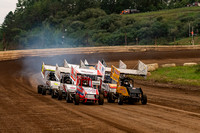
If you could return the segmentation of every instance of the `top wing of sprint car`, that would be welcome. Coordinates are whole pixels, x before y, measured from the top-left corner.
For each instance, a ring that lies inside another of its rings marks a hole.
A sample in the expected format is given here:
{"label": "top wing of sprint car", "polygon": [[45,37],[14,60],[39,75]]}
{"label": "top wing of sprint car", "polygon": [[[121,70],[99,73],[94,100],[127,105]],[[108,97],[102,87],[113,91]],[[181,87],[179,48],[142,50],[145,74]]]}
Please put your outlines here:
{"label": "top wing of sprint car", "polygon": [[44,63],[43,61],[42,66],[41,73],[43,78],[45,78],[45,72],[48,71],[55,72],[56,68],[56,66],[48,65],[44,64]]}
{"label": "top wing of sprint car", "polygon": [[[145,76],[147,75],[147,71],[148,69],[147,65],[143,63],[143,62],[139,60],[138,63],[138,68],[136,69],[127,69],[127,65],[122,61],[120,59],[119,64],[119,68],[116,68],[122,73],[120,74],[131,75]],[[83,61],[81,61],[81,65],[71,64],[69,64],[65,59],[64,62],[64,67],[69,68],[73,67],[72,66],[77,69],[82,68],[86,68],[87,70],[87,66],[90,66],[89,68],[90,69],[90,67],[94,67],[95,67],[94,65],[90,65],[86,59],[83,63]],[[107,64],[106,63],[103,59],[103,62],[100,61],[99,60],[97,65],[96,65],[96,69],[100,71],[102,75],[103,74],[104,75],[106,73],[110,73],[111,71],[111,67],[107,67],[103,64]],[[99,61],[100,62],[102,63],[100,65]],[[100,68],[97,67],[101,66],[100,67]],[[105,71],[104,69],[105,67]],[[103,70],[100,70],[101,69]]]}
{"label": "top wing of sprint car", "polygon": [[56,63],[56,67],[55,74],[56,78],[60,81],[62,76],[60,75],[63,74],[69,74],[70,76],[71,68],[65,67],[59,67]]}
{"label": "top wing of sprint car", "polygon": [[[148,71],[146,70],[148,70],[148,66],[141,61],[138,61],[138,68],[136,69],[126,69],[126,65],[121,61],[121,68],[117,68],[120,72],[121,74],[130,75],[145,76],[146,76]],[[111,72],[111,68],[110,67],[106,67],[105,70],[105,72],[110,73]]]}

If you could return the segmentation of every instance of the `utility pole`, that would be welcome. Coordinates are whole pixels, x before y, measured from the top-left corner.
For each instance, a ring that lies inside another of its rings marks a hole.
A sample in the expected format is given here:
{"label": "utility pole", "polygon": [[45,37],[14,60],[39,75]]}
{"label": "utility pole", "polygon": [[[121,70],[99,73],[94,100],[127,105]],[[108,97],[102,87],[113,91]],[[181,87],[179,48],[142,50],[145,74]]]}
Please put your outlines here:
{"label": "utility pole", "polygon": [[176,37],[174,37],[174,44],[175,46],[176,38]]}
{"label": "utility pole", "polygon": [[189,38],[190,36],[190,22],[189,24]]}
{"label": "utility pole", "polygon": [[138,36],[136,39],[136,45],[138,45]]}
{"label": "utility pole", "polygon": [[127,33],[125,31],[125,45],[127,45]]}
{"label": "utility pole", "polygon": [[89,36],[87,32],[86,34],[86,42],[87,40],[86,45],[89,46]]}
{"label": "utility pole", "polygon": [[192,45],[194,45],[194,35],[193,26],[192,29]]}

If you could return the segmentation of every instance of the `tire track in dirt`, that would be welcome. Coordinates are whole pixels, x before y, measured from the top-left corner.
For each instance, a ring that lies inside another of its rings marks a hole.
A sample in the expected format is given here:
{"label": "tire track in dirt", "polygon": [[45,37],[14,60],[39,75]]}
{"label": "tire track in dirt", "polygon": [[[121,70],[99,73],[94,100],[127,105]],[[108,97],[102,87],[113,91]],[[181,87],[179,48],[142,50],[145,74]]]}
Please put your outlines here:
{"label": "tire track in dirt", "polygon": [[122,123],[111,122],[113,121],[108,120],[105,118],[99,116],[95,114],[89,113],[84,112],[84,114],[85,114],[94,118],[98,120],[102,121],[108,125],[112,126],[120,130],[127,132],[132,132],[137,133],[140,131],[132,128],[127,127],[129,126],[124,126],[120,124]]}
{"label": "tire track in dirt", "polygon": [[187,111],[174,108],[163,106],[151,103],[148,103],[149,105],[161,108],[168,110],[177,111],[175,112],[185,113],[190,115],[195,116],[200,118],[200,113],[198,113]]}
{"label": "tire track in dirt", "polygon": [[[143,125],[146,127],[148,127],[148,131],[153,132],[161,131],[165,129],[166,132],[170,132],[174,130],[166,130],[165,127],[168,126],[175,124],[178,127],[182,127],[183,130],[186,127],[191,128],[192,126],[194,130],[190,130],[193,132],[198,131],[199,129],[197,125],[199,125],[198,121],[200,120],[200,119],[195,116],[191,115],[191,113],[188,117],[188,114],[184,115],[183,112],[177,112],[173,110],[169,110],[172,108],[160,108],[159,106],[155,107],[150,105],[145,106],[141,105],[125,105],[121,106],[115,105],[117,106],[103,106],[112,112],[117,111],[115,110],[119,111],[121,118],[123,115],[126,116],[131,117],[136,123],[140,123],[138,127],[141,125]],[[157,122],[155,121],[158,121],[162,124],[155,125],[151,123],[153,123]],[[179,116],[184,116],[184,118],[178,117]],[[193,119],[197,119],[197,121],[193,121]],[[174,117],[175,116],[178,118],[174,119]],[[138,118],[143,118],[141,119],[136,119]],[[145,117],[145,118],[142,117],[146,116]],[[181,126],[184,125],[184,127]],[[171,112],[169,113],[166,112]],[[189,122],[190,124],[187,123]]]}
{"label": "tire track in dirt", "polygon": [[168,88],[164,87],[162,88],[149,86],[139,85],[136,84],[137,87],[139,87],[143,88],[144,92],[148,95],[148,101],[150,101],[152,103],[159,105],[169,106],[170,107],[182,110],[190,111],[191,112],[200,113],[200,102],[199,93],[195,92],[197,91],[184,90],[173,88]]}
{"label": "tire track in dirt", "polygon": [[[71,109],[63,106],[67,106],[65,105],[59,101],[54,100],[56,99],[51,99],[50,96],[43,96],[36,93],[33,88],[28,85],[24,84],[19,84],[19,79],[15,79],[17,80],[11,80],[17,84],[16,88],[18,88],[19,89],[14,89],[14,91],[11,90],[12,89],[8,90],[7,89],[7,93],[11,93],[11,91],[12,91],[12,97],[16,95],[22,99],[26,99],[29,101],[28,99],[33,99],[30,101],[34,101],[41,105],[41,106],[45,106],[49,108],[48,106],[57,105],[55,106],[56,110],[59,110],[59,115],[62,111],[64,115],[64,111],[65,112],[72,114],[75,114],[74,118],[85,119],[94,119],[93,122],[99,121],[95,119],[96,118],[88,116],[76,111],[76,110]],[[39,131],[46,132],[48,132],[52,130],[47,130],[48,128],[52,129],[49,126],[41,124],[38,124],[36,121],[35,126],[33,125],[31,126],[39,128]],[[25,111],[23,110],[18,109],[24,104],[24,107],[25,105],[27,109],[31,110],[31,107],[28,107],[26,104],[26,103],[29,104],[28,102],[25,103],[20,101],[18,102],[16,102],[21,104],[19,107],[19,108],[13,108],[16,110],[21,111]],[[36,120],[34,119],[40,119],[40,122],[42,119],[38,116],[33,116],[28,119]],[[39,115],[45,115],[45,117],[46,121],[50,118],[46,118],[46,115],[49,113],[41,113],[41,111]],[[63,119],[62,116],[57,115],[59,116],[53,116],[58,118],[56,119]],[[113,129],[112,131],[118,132],[121,130],[116,130],[114,126],[112,129]],[[80,123],[79,121],[75,121],[76,124],[73,125],[80,125]],[[11,86],[8,88],[15,88]],[[102,125],[102,122],[99,123]],[[55,121],[54,119],[51,121]],[[20,89],[20,91],[17,90]],[[54,112],[56,112],[55,109]],[[23,112],[26,113],[26,112],[27,111]],[[36,112],[35,112],[36,114],[38,113]],[[88,123],[88,122],[89,121],[85,122]],[[105,127],[107,126],[105,125],[104,125]],[[96,130],[97,129],[93,130],[96,131]],[[7,105],[2,105],[5,106]],[[43,107],[41,108],[44,109]],[[53,114],[48,114],[51,115]],[[28,120],[23,120],[26,121]],[[37,129],[36,131],[38,131]],[[91,124],[92,126],[92,123]],[[103,127],[102,128],[103,130]]]}

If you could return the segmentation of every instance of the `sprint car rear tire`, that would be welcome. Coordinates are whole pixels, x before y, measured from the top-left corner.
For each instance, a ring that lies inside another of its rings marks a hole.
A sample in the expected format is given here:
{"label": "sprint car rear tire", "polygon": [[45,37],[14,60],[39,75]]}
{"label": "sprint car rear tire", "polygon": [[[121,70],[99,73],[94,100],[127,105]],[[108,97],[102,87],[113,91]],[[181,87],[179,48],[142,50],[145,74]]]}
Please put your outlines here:
{"label": "sprint car rear tire", "polygon": [[99,96],[99,100],[98,101],[99,105],[103,105],[104,103],[104,98],[103,94],[100,94]]}
{"label": "sprint car rear tire", "polygon": [[44,86],[42,89],[42,95],[46,95],[46,88]]}
{"label": "sprint car rear tire", "polygon": [[80,95],[76,94],[74,99],[74,103],[75,105],[79,105],[79,96]]}
{"label": "sprint car rear tire", "polygon": [[118,104],[121,105],[123,105],[123,102],[124,98],[122,94],[119,94],[118,100]]}
{"label": "sprint car rear tire", "polygon": [[58,92],[58,100],[62,100],[62,91],[60,89]]}
{"label": "sprint car rear tire", "polygon": [[108,102],[110,103],[114,103],[115,99],[113,97],[113,92],[109,92],[107,98]]}
{"label": "sprint car rear tire", "polygon": [[51,95],[52,98],[56,98],[55,91],[56,90],[52,90]]}
{"label": "sprint car rear tire", "polygon": [[141,100],[141,103],[144,105],[148,104],[147,103],[147,97],[144,93]]}
{"label": "sprint car rear tire", "polygon": [[38,90],[38,94],[41,94],[42,92],[43,85],[38,85],[37,90]]}

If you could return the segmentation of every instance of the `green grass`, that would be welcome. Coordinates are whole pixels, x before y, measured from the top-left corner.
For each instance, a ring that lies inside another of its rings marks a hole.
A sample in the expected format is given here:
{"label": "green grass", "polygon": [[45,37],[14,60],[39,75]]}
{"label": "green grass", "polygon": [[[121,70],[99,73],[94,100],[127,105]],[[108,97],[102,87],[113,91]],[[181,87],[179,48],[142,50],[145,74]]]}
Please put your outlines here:
{"label": "green grass", "polygon": [[160,68],[153,72],[151,72],[151,76],[148,77],[147,80],[152,80],[157,82],[166,83],[170,83],[174,84],[185,85],[200,86],[200,65],[196,65],[198,66],[182,66],[172,67],[164,68]]}
{"label": "green grass", "polygon": [[[168,44],[172,45],[192,45],[191,40],[192,42],[192,37],[187,37],[189,38],[185,38],[178,40],[177,40]],[[194,44],[196,45],[200,45],[200,36],[194,36]]]}
{"label": "green grass", "polygon": [[163,17],[164,21],[169,22],[173,20],[175,21],[183,17],[189,16],[193,17],[194,16],[199,15],[200,11],[200,8],[198,7],[185,7],[183,8],[179,8],[175,9],[165,10],[149,12],[135,14],[123,15],[123,17],[126,17],[135,18],[136,20],[141,19],[145,19],[143,18],[149,19],[161,17]]}

